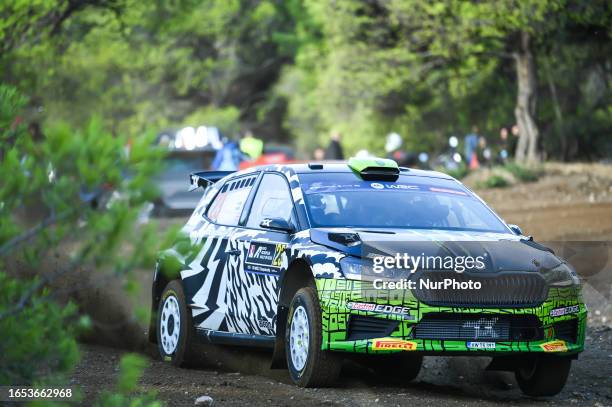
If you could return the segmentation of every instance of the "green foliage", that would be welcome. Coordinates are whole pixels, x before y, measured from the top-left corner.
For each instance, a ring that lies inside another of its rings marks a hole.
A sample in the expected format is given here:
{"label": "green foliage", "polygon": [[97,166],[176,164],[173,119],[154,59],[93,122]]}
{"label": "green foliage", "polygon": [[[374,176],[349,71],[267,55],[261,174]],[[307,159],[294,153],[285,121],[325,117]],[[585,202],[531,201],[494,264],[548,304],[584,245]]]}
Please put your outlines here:
{"label": "green foliage", "polygon": [[[0,114],[5,124],[1,129],[0,171],[7,176],[0,185],[0,290],[0,330],[0,383],[18,385],[48,384],[65,385],[78,357],[76,338],[78,333],[91,327],[91,319],[86,315],[79,314],[69,298],[83,287],[73,285],[71,278],[88,281],[78,274],[95,268],[125,278],[127,290],[135,285],[131,271],[137,267],[152,269],[156,254],[166,238],[159,233],[155,224],[138,225],[137,220],[144,204],[156,198],[153,179],[163,153],[151,147],[152,135],[130,138],[112,135],[104,127],[101,120],[94,118],[82,129],[76,129],[58,120],[39,131],[29,130],[22,124],[16,124],[16,118],[22,111],[26,99],[13,87],[0,84],[0,93],[3,97]],[[142,361],[133,356],[123,361],[119,395],[107,394],[100,405],[157,405],[151,395],[134,398],[126,394],[133,390],[143,366]],[[55,287],[62,287],[63,294],[58,296]]]}
{"label": "green foliage", "polygon": [[[6,131],[6,129],[10,129],[17,114],[17,112],[25,106],[27,102],[27,98],[26,98],[18,92],[16,88],[3,86],[4,87],[0,87],[0,129],[3,129],[2,136],[6,137],[10,135],[10,131]],[[5,142],[8,140],[4,139],[1,141]]]}
{"label": "green foliage", "polygon": [[122,357],[120,364],[120,373],[118,381],[118,390],[123,393],[128,393],[134,390],[141,375],[143,370],[147,364],[146,360],[142,356],[135,354],[129,354]]}
{"label": "green foliage", "polygon": [[250,127],[261,138],[295,144],[303,153],[327,144],[330,131],[341,130],[349,154],[363,147],[380,156],[384,137],[391,130],[403,135],[406,150],[436,152],[450,135],[463,136],[475,123],[492,142],[501,127],[513,124],[516,95],[516,70],[513,58],[521,31],[530,34],[537,67],[539,109],[536,117],[549,158],[595,157],[605,151],[612,126],[609,68],[612,53],[611,12],[605,0],[581,2],[571,0],[485,1],[480,2],[403,0],[377,1],[346,0],[341,2],[314,0],[205,0],[141,2],[133,0],[95,0],[72,6],[67,0],[39,0],[34,3],[21,0],[0,5],[0,80],[19,86],[32,96],[26,118],[49,122],[64,121],[83,129],[95,111],[104,127],[116,134],[140,134],[146,129],[163,130],[184,125],[217,124],[228,136]]}
{"label": "green foliage", "polygon": [[[514,107],[516,96],[516,76],[513,53],[519,49],[518,32],[528,32],[534,39],[536,58],[553,58],[552,83],[569,81],[561,109],[574,117],[588,94],[598,94],[596,90],[580,91],[583,75],[593,75],[609,96],[610,83],[601,69],[608,63],[611,47],[609,28],[612,14],[602,2],[580,3],[558,0],[513,2],[509,1],[486,2],[401,0],[386,2],[364,2],[356,0],[340,2],[323,2],[313,0],[304,2],[304,10],[320,34],[316,40],[299,48],[294,65],[285,69],[278,90],[289,102],[286,124],[297,137],[297,147],[306,148],[315,139],[323,145],[331,129],[339,129],[344,132],[349,154],[360,148],[367,148],[377,155],[382,153],[382,140],[389,131],[396,131],[404,137],[407,149],[413,151],[434,151],[444,145],[448,135],[464,135],[476,123],[490,140],[497,136],[500,127],[514,124]],[[588,113],[598,124],[584,133],[569,129],[570,123],[565,117],[564,140],[558,126],[551,125],[559,120],[547,105],[537,118],[543,130],[548,151],[570,150],[571,139],[596,140],[601,146],[604,135],[609,134],[612,123],[603,112],[608,111],[611,101],[601,93],[596,107]],[[600,27],[598,46],[581,41],[579,50],[570,45],[573,38],[583,38],[585,24]],[[550,101],[550,91],[543,80],[538,92]],[[605,48],[609,54],[598,61],[597,55]],[[585,51],[592,56],[586,60],[576,56]],[[539,77],[545,77],[544,63],[540,67]],[[579,123],[588,124],[583,115]],[[579,145],[588,150],[587,142]],[[551,54],[551,45],[558,51]],[[567,60],[581,61],[574,65]]]}
{"label": "green foliage", "polygon": [[236,136],[240,131],[240,125],[239,121],[240,115],[240,110],[233,106],[228,106],[230,107],[220,108],[208,107],[194,111],[184,119],[185,125],[197,126],[202,125],[210,125],[218,127],[227,136]]}
{"label": "green foliage", "polygon": [[77,327],[75,323],[76,307],[70,304],[63,307],[48,300],[49,293],[45,291],[35,294],[28,305],[23,305],[23,309],[16,308],[20,302],[38,282],[37,280],[22,282],[9,277],[6,273],[0,272],[0,331],[2,335],[0,342],[0,385],[30,385],[34,383],[49,385],[64,384],[79,356],[75,336]]}
{"label": "green foliage", "polygon": [[534,182],[538,180],[539,176],[539,172],[533,169],[514,163],[509,163],[504,166],[505,170],[512,174],[515,179],[521,182]]}
{"label": "green foliage", "polygon": [[510,185],[509,181],[501,175],[497,174],[493,174],[489,176],[489,177],[482,181],[477,182],[476,185],[477,188],[504,188]]}
{"label": "green foliage", "polygon": [[437,168],[436,169],[436,170],[447,174],[451,176],[456,179],[460,180],[464,178],[468,173],[468,171],[467,166],[463,163],[461,163],[456,170],[449,170],[443,167]]}
{"label": "green foliage", "polygon": [[156,400],[154,392],[142,395],[136,394],[138,381],[142,375],[144,369],[147,365],[147,361],[142,356],[135,354],[127,354],[122,357],[119,366],[119,375],[115,393],[107,391],[103,393],[95,404],[98,407],[113,407],[118,406],[141,407],[159,407],[163,404]]}
{"label": "green foliage", "polygon": [[55,17],[71,2],[42,0],[44,7],[22,6],[23,13],[16,15],[11,5],[0,6],[0,16],[11,14],[11,19],[4,19],[6,34],[22,25],[33,27],[49,21],[51,26],[41,27],[39,41],[11,43],[4,62],[0,57],[0,80],[8,81],[34,94],[36,106],[41,106],[43,118],[67,121],[79,127],[86,126],[93,111],[101,118],[104,127],[123,134],[137,134],[152,128],[158,131],[171,127],[203,124],[191,123],[191,119],[199,120],[203,111],[205,119],[221,118],[220,128],[227,133],[236,133],[235,112],[240,106],[240,119],[251,126],[259,124],[258,110],[266,104],[265,95],[291,48],[288,41],[281,42],[293,28],[289,8],[295,2],[247,0],[166,1],[146,2],[132,0],[92,1],[81,4],[57,25]]}

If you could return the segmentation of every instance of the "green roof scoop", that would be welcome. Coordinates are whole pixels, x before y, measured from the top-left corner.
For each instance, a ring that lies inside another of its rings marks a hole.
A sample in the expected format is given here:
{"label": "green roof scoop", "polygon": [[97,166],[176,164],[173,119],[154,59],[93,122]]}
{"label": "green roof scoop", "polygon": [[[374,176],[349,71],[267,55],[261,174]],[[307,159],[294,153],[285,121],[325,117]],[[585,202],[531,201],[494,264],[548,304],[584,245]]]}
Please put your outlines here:
{"label": "green roof scoop", "polygon": [[351,157],[348,162],[348,166],[364,180],[396,181],[399,176],[399,166],[395,161],[390,159],[373,157],[369,158],[361,158]]}

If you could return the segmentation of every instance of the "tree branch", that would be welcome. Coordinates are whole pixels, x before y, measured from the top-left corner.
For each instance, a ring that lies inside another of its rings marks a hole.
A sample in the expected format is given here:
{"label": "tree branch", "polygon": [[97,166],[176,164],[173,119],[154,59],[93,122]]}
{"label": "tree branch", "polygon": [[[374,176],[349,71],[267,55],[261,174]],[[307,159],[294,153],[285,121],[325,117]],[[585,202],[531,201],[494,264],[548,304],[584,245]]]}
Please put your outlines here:
{"label": "tree branch", "polygon": [[0,246],[0,258],[4,257],[9,254],[15,249],[32,238],[41,233],[50,226],[69,217],[74,211],[72,210],[68,210],[57,215],[53,213],[38,224],[23,233],[12,238]]}
{"label": "tree branch", "polygon": [[52,282],[59,277],[75,270],[78,266],[82,264],[84,260],[95,246],[95,242],[91,242],[85,246],[75,258],[69,262],[68,266],[61,270],[48,276],[45,275],[30,287],[27,291],[23,293],[20,299],[14,307],[10,308],[4,312],[0,313],[0,321],[6,318],[17,314],[24,310],[26,306],[30,304],[34,295],[46,285]]}

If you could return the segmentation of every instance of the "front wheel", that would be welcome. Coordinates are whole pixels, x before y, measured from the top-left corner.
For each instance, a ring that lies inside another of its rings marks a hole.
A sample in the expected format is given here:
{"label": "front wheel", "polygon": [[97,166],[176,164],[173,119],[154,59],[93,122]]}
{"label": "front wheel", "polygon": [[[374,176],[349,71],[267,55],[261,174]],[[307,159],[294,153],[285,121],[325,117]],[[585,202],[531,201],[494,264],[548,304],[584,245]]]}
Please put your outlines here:
{"label": "front wheel", "polygon": [[159,303],[156,328],[158,348],[162,360],[169,361],[173,364],[180,367],[191,366],[197,364],[194,351],[195,339],[195,334],[191,314],[186,305],[185,297],[181,283],[176,280],[169,282],[164,289]]}
{"label": "front wheel", "polygon": [[315,289],[311,287],[306,287],[299,290],[295,295],[291,303],[288,316],[285,341],[287,362],[292,380],[300,387],[323,387],[331,385],[337,380],[341,369],[342,359],[337,355],[331,352],[322,350],[321,310]]}
{"label": "front wheel", "polygon": [[535,397],[544,396],[553,396],[559,393],[564,387],[568,377],[571,366],[571,359],[566,357],[552,356],[547,355],[538,358],[528,366],[517,370],[515,376],[520,388],[524,394]]}

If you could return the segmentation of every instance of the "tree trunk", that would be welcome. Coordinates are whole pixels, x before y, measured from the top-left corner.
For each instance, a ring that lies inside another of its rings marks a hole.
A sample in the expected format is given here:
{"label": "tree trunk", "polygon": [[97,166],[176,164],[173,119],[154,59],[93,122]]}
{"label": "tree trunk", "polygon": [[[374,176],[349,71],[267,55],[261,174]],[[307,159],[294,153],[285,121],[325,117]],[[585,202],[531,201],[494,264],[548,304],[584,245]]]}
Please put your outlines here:
{"label": "tree trunk", "polygon": [[562,160],[567,162],[568,158],[568,145],[565,132],[564,119],[559,99],[558,98],[556,86],[552,77],[552,70],[549,59],[545,58],[544,60],[545,64],[546,79],[551,95],[555,117],[555,123],[557,130],[557,134],[560,140]]}
{"label": "tree trunk", "polygon": [[519,138],[515,155],[516,160],[519,162],[535,163],[539,161],[538,150],[538,145],[539,131],[536,123],[534,119],[536,108],[536,71],[533,56],[531,52],[529,40],[529,34],[521,31],[518,50],[514,55],[516,63],[517,80],[518,84],[517,103],[515,109],[515,114],[519,131]]}

